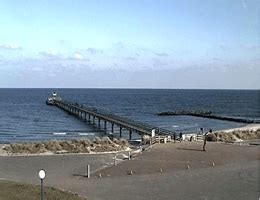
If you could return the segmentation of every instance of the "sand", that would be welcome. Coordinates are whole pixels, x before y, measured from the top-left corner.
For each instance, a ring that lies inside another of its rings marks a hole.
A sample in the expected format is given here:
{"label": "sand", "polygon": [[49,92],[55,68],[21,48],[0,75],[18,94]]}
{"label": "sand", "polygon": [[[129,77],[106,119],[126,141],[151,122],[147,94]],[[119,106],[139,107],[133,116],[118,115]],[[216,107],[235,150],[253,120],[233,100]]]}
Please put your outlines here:
{"label": "sand", "polygon": [[239,131],[237,130],[243,131],[247,130],[251,131],[249,130],[257,131],[255,130],[260,129],[260,124],[256,123],[252,124],[248,124],[244,126],[236,128],[229,129],[219,130],[221,131],[229,133],[227,132]]}
{"label": "sand", "polygon": [[241,142],[247,140],[256,139],[260,139],[260,124],[251,124],[246,126],[238,128],[229,129],[216,131],[208,134],[207,136],[207,140],[212,141],[231,142]]}

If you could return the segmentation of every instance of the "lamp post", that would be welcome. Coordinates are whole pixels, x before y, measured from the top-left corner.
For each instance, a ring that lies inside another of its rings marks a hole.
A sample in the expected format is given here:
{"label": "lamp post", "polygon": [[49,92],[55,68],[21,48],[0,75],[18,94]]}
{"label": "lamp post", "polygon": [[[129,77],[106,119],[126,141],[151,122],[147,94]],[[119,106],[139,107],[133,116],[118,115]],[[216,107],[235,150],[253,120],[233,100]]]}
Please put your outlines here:
{"label": "lamp post", "polygon": [[44,200],[43,185],[43,179],[44,179],[46,175],[45,170],[41,169],[39,172],[39,177],[41,181],[41,200]]}

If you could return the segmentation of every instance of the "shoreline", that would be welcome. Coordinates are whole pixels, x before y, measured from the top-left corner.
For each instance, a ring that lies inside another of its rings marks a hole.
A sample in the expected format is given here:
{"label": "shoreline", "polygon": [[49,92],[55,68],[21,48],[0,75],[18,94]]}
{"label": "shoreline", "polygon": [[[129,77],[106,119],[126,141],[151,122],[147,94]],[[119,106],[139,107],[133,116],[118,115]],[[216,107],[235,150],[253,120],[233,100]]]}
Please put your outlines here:
{"label": "shoreline", "polygon": [[260,123],[250,123],[252,124],[247,124],[243,126],[235,128],[231,128],[219,130],[218,131],[226,132],[230,132],[238,130],[255,130],[260,129]]}
{"label": "shoreline", "polygon": [[248,124],[248,125],[236,128],[228,129],[221,130],[212,132],[207,135],[207,140],[209,141],[216,142],[220,141],[221,142],[227,142],[229,143],[246,141],[249,140],[260,139],[260,124],[256,123],[252,124]]}
{"label": "shoreline", "polygon": [[[252,123],[254,124],[248,124],[240,127],[234,128],[226,129],[215,131],[210,135],[213,135],[215,139],[210,141],[217,142],[217,141],[228,142],[239,142],[254,139],[260,139],[260,124],[256,123]],[[66,155],[89,155],[110,154],[114,154],[122,152],[132,151],[135,150],[134,146],[132,145],[126,144],[127,148],[122,149],[114,151],[112,150],[97,152],[93,151],[83,152],[77,152],[57,151],[58,152],[52,151],[47,151],[40,153],[23,153],[25,152],[19,153],[20,152],[13,153],[5,151],[4,148],[9,147],[15,144],[19,145],[28,144],[39,144],[41,145],[47,142],[45,141],[39,141],[37,142],[24,142],[5,144],[0,144],[0,156],[37,156]],[[238,132],[256,132],[258,137],[256,138],[252,138],[244,139],[238,138],[235,134]],[[50,143],[63,142],[71,141],[73,140],[49,140]],[[227,139],[226,140],[226,141],[222,139],[223,133]],[[114,144],[109,138],[109,144]],[[218,135],[221,135],[221,139],[219,139]],[[80,139],[82,140],[76,140],[78,141],[82,141],[85,139]],[[94,139],[92,143],[95,143]],[[106,138],[108,137],[103,137]],[[96,145],[99,146],[101,145]]]}

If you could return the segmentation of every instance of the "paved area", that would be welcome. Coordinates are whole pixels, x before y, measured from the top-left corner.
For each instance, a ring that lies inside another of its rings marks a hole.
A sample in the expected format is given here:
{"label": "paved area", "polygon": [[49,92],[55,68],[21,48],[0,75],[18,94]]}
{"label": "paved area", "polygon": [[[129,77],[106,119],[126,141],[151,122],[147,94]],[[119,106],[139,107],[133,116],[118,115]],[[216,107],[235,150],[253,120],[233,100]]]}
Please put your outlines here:
{"label": "paved area", "polygon": [[[122,200],[127,199],[145,200],[170,199],[234,199],[239,200],[250,199],[258,199],[259,195],[259,160],[260,162],[259,146],[240,145],[217,143],[207,143],[206,152],[201,151],[202,147],[202,143],[198,142],[187,143],[174,143],[155,145],[152,149],[129,161],[125,161],[115,166],[111,166],[98,171],[92,175],[92,178],[88,179],[82,176],[76,176],[72,174],[84,174],[86,164],[89,163],[96,169],[100,169],[106,165],[111,165],[113,161],[113,154],[97,155],[70,155],[36,156],[0,156],[0,177],[11,180],[35,183],[39,182],[37,174],[40,168],[45,168],[47,172],[46,184],[74,192],[87,197],[92,200]],[[131,169],[134,175],[127,175]],[[101,178],[96,177],[100,172],[103,177]]]}

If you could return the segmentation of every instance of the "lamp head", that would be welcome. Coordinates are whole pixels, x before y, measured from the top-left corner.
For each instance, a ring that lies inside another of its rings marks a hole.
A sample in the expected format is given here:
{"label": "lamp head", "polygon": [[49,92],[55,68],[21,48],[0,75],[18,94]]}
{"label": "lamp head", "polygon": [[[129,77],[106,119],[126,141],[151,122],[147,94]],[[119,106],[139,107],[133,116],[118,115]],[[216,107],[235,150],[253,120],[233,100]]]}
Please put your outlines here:
{"label": "lamp head", "polygon": [[46,175],[45,171],[42,169],[39,171],[39,177],[40,179],[44,179]]}

